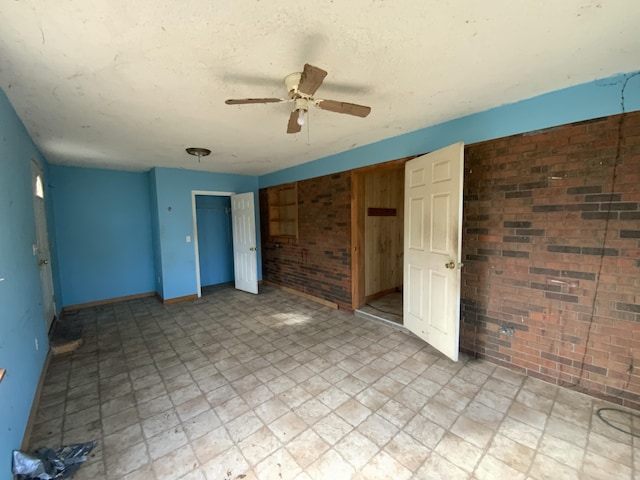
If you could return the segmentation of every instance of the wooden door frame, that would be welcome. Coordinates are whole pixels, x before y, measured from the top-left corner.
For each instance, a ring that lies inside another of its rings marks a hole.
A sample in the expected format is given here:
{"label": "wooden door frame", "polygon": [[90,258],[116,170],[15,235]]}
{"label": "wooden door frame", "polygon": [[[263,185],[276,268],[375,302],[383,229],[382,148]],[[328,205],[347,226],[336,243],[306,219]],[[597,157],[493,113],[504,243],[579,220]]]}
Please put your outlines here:
{"label": "wooden door frame", "polygon": [[355,169],[351,171],[351,286],[352,308],[355,310],[363,307],[366,302],[366,296],[365,283],[366,279],[365,264],[365,212],[364,203],[365,199],[364,180],[366,175],[370,173],[391,170],[404,169],[404,163],[420,155],[414,155],[404,158]]}

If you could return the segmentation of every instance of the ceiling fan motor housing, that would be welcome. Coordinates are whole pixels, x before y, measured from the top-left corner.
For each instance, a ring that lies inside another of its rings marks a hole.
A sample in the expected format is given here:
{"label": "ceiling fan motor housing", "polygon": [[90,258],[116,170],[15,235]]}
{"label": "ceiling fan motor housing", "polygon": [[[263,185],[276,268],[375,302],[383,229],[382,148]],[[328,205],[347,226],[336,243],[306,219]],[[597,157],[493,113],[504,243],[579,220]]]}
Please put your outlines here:
{"label": "ceiling fan motor housing", "polygon": [[298,71],[297,73],[293,73],[286,76],[284,80],[290,98],[294,98],[295,96],[299,96],[298,88],[300,81],[302,73]]}

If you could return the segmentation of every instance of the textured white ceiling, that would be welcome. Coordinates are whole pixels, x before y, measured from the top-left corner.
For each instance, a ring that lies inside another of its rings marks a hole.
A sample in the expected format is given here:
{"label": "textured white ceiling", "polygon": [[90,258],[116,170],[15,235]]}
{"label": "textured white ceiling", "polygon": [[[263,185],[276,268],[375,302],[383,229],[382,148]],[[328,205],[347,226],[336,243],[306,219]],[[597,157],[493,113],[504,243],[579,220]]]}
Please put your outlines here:
{"label": "textured white ceiling", "polygon": [[[166,166],[245,174],[263,174],[503,104],[588,81],[640,68],[639,0],[399,0],[299,1],[283,0],[134,0],[4,0],[0,5],[0,84],[46,158],[52,163],[136,170]],[[372,113],[365,119],[312,109],[308,128],[295,136],[285,134],[291,104],[227,106],[225,98],[285,96],[284,75],[301,70],[306,61],[330,72],[316,96],[372,106]],[[208,147],[214,152],[199,163],[183,151],[188,146]]]}

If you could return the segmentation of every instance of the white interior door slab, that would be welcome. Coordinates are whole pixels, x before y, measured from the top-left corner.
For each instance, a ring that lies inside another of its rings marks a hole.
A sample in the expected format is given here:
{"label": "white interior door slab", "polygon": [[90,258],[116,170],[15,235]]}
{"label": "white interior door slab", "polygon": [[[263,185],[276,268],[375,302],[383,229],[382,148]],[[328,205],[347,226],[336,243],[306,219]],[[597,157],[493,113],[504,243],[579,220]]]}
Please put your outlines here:
{"label": "white interior door slab", "polygon": [[405,217],[404,240],[404,293],[403,304],[404,324],[408,329],[453,360],[457,362],[459,350],[461,254],[462,199],[464,144],[458,143],[407,162],[405,168]]}
{"label": "white interior door slab", "polygon": [[32,160],[32,181],[35,221],[36,233],[36,244],[34,247],[34,252],[39,266],[43,297],[43,306],[47,331],[48,331],[55,317],[56,310],[50,258],[50,248],[47,225],[45,200],[44,179],[41,167],[36,161]]}
{"label": "white interior door slab", "polygon": [[257,256],[255,222],[255,218],[254,195],[252,191],[244,194],[231,195],[234,263],[235,288],[241,290],[256,294],[258,293],[257,270]]}

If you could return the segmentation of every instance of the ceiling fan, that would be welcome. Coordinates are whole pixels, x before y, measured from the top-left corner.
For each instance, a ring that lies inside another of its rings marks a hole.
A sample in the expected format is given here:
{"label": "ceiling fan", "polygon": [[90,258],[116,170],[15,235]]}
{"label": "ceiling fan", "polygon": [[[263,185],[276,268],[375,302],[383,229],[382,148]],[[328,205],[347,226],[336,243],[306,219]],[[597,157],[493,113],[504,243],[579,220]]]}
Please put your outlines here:
{"label": "ceiling fan", "polygon": [[290,115],[287,129],[287,133],[296,133],[300,131],[308,111],[309,105],[328,111],[362,117],[366,117],[371,111],[371,107],[333,100],[317,99],[313,96],[320,86],[327,75],[326,71],[306,63],[302,72],[293,73],[286,76],[284,82],[288,92],[288,98],[263,98],[229,99],[224,102],[229,105],[248,104],[294,102],[294,108]]}

